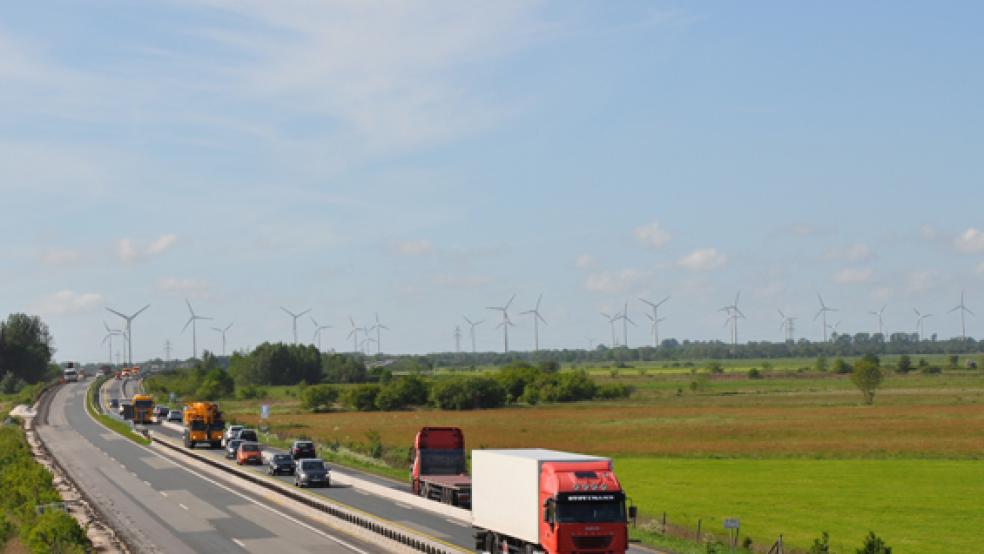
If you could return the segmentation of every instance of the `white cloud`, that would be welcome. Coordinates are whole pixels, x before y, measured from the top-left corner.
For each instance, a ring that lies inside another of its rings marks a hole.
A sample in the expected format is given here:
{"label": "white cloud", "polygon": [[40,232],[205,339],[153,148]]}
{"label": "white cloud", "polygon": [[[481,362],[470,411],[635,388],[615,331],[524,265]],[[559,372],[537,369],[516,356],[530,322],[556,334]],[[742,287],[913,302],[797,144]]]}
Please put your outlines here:
{"label": "white cloud", "polygon": [[433,278],[433,284],[442,287],[456,289],[470,289],[483,287],[489,285],[492,281],[491,277],[482,275],[472,275],[468,276],[450,275],[438,275]]}
{"label": "white cloud", "polygon": [[954,240],[955,247],[960,251],[966,253],[979,253],[984,252],[984,232],[974,228],[969,228]]}
{"label": "white cloud", "polygon": [[664,229],[660,226],[659,222],[655,221],[654,222],[641,226],[635,228],[633,233],[637,240],[644,246],[657,249],[669,242],[671,235]]}
{"label": "white cloud", "polygon": [[705,248],[696,250],[678,261],[678,265],[686,269],[693,271],[707,271],[717,269],[722,267],[728,262],[728,257],[714,248]]}
{"label": "white cloud", "polygon": [[935,287],[939,286],[944,280],[944,276],[937,270],[930,269],[911,272],[907,277],[905,287],[906,292],[910,295],[920,294],[928,291]]}
{"label": "white cloud", "polygon": [[626,269],[616,272],[605,271],[588,275],[584,283],[584,288],[589,291],[611,294],[622,293],[636,289],[649,275],[648,273],[633,269]]}
{"label": "white cloud", "polygon": [[81,260],[81,255],[78,251],[72,250],[53,250],[45,253],[42,257],[42,262],[47,265],[54,266],[62,266],[71,265],[77,263]]}
{"label": "white cloud", "polygon": [[578,255],[575,261],[576,267],[579,269],[588,269],[593,268],[597,266],[597,261],[591,256],[586,254]]}
{"label": "white cloud", "polygon": [[839,260],[851,262],[864,262],[872,260],[875,256],[868,246],[859,243],[846,247],[837,247],[829,249],[824,256],[830,260]]}
{"label": "white cloud", "polygon": [[159,254],[164,252],[171,248],[175,243],[177,239],[176,234],[165,234],[160,237],[149,246],[146,252],[151,255]]}
{"label": "white cloud", "polygon": [[88,312],[98,309],[104,302],[103,295],[96,293],[79,293],[66,289],[43,297],[34,308],[43,315],[62,316]]}
{"label": "white cloud", "polygon": [[407,241],[399,241],[395,242],[390,245],[390,251],[396,254],[406,256],[422,256],[431,254],[433,251],[433,245],[427,240],[411,240]]}
{"label": "white cloud", "polygon": [[204,298],[208,296],[209,286],[207,282],[202,280],[188,279],[180,279],[173,277],[167,277],[159,280],[156,287],[162,292],[173,294],[182,297]]}
{"label": "white cloud", "polygon": [[859,284],[869,282],[871,281],[874,275],[873,270],[869,268],[845,268],[833,274],[833,282],[840,284]]}
{"label": "white cloud", "polygon": [[172,234],[166,234],[161,236],[145,247],[132,239],[128,238],[120,239],[117,244],[117,254],[120,260],[126,263],[131,263],[143,260],[163,253],[171,249],[177,239],[176,235]]}

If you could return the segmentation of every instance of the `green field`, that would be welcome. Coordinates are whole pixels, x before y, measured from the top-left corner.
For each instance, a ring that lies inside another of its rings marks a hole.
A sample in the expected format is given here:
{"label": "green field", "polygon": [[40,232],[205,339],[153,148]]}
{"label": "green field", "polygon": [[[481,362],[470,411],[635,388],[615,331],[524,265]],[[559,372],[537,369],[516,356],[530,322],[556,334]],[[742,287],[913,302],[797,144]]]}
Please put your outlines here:
{"label": "green field", "polygon": [[704,530],[723,536],[722,521],[728,517],[740,517],[743,531],[760,542],[783,533],[787,544],[803,548],[826,529],[836,552],[849,552],[858,546],[869,529],[884,537],[898,553],[947,553],[980,551],[984,516],[980,501],[984,496],[984,464],[970,460],[814,460],[684,459],[627,457],[615,459],[617,474],[642,512],[656,518],[665,510],[669,523],[693,527],[701,517]]}

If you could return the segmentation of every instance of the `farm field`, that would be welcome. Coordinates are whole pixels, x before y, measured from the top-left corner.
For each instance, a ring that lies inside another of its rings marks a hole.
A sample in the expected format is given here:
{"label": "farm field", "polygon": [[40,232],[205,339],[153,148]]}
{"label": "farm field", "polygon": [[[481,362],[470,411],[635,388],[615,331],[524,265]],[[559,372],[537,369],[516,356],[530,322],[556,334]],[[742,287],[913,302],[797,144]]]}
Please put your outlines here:
{"label": "farm field", "polygon": [[[899,552],[975,552],[984,518],[977,506],[984,484],[984,372],[951,371],[938,375],[888,375],[872,406],[865,406],[847,376],[779,371],[764,379],[749,379],[736,371],[711,377],[697,393],[690,390],[691,374],[659,374],[628,369],[613,377],[608,370],[594,373],[598,383],[615,381],[632,385],[637,390],[629,400],[513,407],[496,410],[464,412],[438,411],[306,413],[299,408],[296,390],[281,386],[268,391],[273,410],[270,426],[281,436],[307,435],[326,444],[354,444],[366,441],[367,433],[377,432],[384,446],[394,451],[406,450],[415,431],[425,425],[455,425],[464,428],[469,448],[537,446],[613,456],[621,479],[644,517],[656,518],[665,510],[671,523],[693,526],[703,518],[705,531],[721,533],[721,518],[740,517],[744,530],[760,547],[783,533],[788,546],[804,548],[824,530],[830,532],[836,552],[854,551],[869,528],[887,540]],[[258,424],[258,401],[224,402],[226,413],[241,421]]]}

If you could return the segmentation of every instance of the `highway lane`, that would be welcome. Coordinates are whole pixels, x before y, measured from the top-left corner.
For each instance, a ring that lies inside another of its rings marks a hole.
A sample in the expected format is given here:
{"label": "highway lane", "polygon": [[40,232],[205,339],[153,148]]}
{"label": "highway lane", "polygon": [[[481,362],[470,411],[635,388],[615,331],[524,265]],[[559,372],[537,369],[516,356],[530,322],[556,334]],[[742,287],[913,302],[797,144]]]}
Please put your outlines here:
{"label": "highway lane", "polygon": [[[473,531],[469,524],[417,509],[386,498],[372,495],[353,487],[334,484],[329,488],[318,488],[306,489],[313,493],[401,525],[470,551],[474,546]],[[120,380],[109,386],[110,398],[122,398],[123,390],[130,399],[135,392],[133,383]],[[151,427],[151,431],[180,441],[182,435],[177,431],[156,425]],[[209,456],[217,460],[225,461],[224,450],[214,450],[202,448],[195,448],[197,453]],[[287,484],[293,484],[293,476],[276,476],[276,478]],[[265,466],[245,466],[250,470],[265,474]],[[332,466],[332,473],[346,473],[348,469],[340,471],[336,466]],[[362,479],[362,473],[357,476]]]}
{"label": "highway lane", "polygon": [[52,454],[76,483],[101,509],[113,527],[139,552],[269,552],[276,549],[305,552],[326,552],[382,554],[385,549],[345,535],[322,522],[308,519],[283,505],[271,506],[269,501],[245,487],[233,488],[175,463],[168,458],[123,438],[97,423],[84,410],[85,390],[89,383],[82,382],[60,386],[51,402],[47,424],[38,423],[38,431]]}

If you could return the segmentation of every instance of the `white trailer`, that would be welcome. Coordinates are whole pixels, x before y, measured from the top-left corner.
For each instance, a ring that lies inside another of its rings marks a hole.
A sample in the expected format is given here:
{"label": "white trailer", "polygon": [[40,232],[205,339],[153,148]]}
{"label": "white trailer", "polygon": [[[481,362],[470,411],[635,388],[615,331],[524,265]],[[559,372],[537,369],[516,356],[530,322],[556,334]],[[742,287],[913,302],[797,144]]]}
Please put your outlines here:
{"label": "white trailer", "polygon": [[540,477],[543,464],[551,462],[607,462],[611,468],[611,459],[542,449],[511,449],[507,450],[473,450],[472,455],[472,515],[474,527],[489,530],[534,544],[539,543],[540,511]]}

